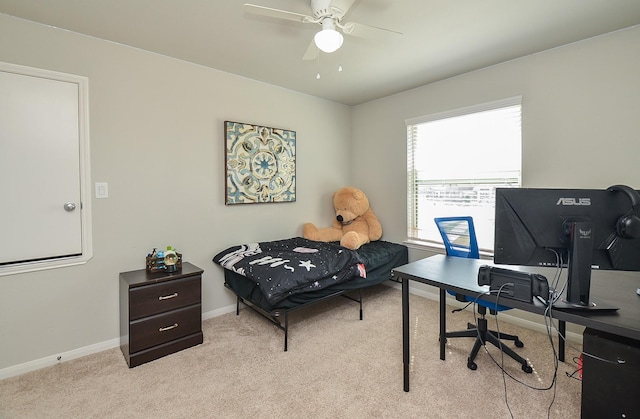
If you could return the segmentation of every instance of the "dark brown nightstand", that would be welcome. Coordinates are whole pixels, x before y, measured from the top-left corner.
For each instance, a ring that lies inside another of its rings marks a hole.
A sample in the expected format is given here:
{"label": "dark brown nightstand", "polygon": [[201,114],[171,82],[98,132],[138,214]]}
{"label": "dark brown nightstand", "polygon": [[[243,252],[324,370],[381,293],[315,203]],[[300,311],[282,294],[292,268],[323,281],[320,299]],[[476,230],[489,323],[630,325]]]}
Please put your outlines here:
{"label": "dark brown nightstand", "polygon": [[201,296],[201,282],[203,270],[190,263],[184,262],[180,271],[173,273],[158,272],[149,274],[145,269],[120,273],[120,342],[122,351],[130,368],[134,367],[203,342]]}

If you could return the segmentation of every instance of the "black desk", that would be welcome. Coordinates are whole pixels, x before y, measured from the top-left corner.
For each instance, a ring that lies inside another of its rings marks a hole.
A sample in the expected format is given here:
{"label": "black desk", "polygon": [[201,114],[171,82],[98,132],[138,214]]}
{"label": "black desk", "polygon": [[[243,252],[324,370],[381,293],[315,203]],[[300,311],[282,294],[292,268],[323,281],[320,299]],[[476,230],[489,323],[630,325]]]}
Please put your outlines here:
{"label": "black desk", "polygon": [[[477,272],[481,265],[491,265],[490,261],[437,255],[393,269],[392,275],[397,279],[402,281],[403,345],[404,391],[409,391],[410,344],[409,323],[409,281],[412,280],[440,288],[440,334],[444,336],[445,330],[444,318],[446,311],[446,290],[456,291],[474,297],[488,291],[488,286],[477,286]],[[636,288],[640,287],[638,276],[628,276],[613,272],[598,271],[592,274],[591,295],[616,305],[620,310],[610,313],[590,313],[575,310],[569,311],[553,310],[553,316],[556,320],[568,322],[636,341],[640,341],[640,298],[635,293]],[[539,302],[529,303],[508,299],[508,305],[514,308],[542,315],[546,308]],[[441,338],[441,359],[444,359],[444,339]],[[483,296],[483,299],[495,299],[495,297]]]}

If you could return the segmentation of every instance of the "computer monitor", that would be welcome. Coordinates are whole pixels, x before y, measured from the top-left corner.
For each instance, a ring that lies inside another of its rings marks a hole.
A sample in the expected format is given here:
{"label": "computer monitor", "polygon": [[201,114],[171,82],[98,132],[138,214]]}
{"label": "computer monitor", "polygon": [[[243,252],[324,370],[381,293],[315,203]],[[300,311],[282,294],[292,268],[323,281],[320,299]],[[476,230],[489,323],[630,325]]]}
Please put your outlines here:
{"label": "computer monitor", "polygon": [[573,308],[598,309],[605,308],[603,304],[599,306],[590,299],[591,269],[640,271],[640,193],[626,185],[615,185],[605,190],[583,189],[496,188],[494,262],[500,264],[549,267],[568,266],[567,288],[564,300],[567,306]]}

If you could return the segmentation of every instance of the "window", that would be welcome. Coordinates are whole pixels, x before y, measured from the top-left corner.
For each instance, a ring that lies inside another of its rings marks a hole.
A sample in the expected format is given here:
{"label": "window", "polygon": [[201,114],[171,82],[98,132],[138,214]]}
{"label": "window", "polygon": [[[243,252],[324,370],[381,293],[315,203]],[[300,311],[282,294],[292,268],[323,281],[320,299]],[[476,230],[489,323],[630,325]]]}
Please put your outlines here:
{"label": "window", "polygon": [[500,187],[519,187],[521,183],[521,96],[462,109],[407,120],[408,202],[408,239],[419,242],[440,244],[442,240],[433,221],[434,217],[457,216],[473,216],[478,242],[481,249],[492,251],[494,238],[495,188]]}

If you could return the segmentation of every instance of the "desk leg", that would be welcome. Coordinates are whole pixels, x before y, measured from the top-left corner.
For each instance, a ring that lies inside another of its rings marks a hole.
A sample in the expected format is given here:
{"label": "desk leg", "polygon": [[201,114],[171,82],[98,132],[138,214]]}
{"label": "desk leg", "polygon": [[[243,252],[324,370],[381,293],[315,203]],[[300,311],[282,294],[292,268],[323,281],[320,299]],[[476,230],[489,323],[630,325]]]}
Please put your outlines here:
{"label": "desk leg", "polygon": [[403,277],[402,280],[402,311],[403,333],[403,369],[404,389],[405,393],[409,391],[409,380],[410,358],[409,314],[409,288],[408,279]]}
{"label": "desk leg", "polygon": [[559,338],[558,347],[558,358],[560,362],[565,362],[565,342],[564,338],[566,338],[566,322],[561,320],[558,323]]}
{"label": "desk leg", "polygon": [[441,288],[440,291],[439,301],[440,321],[440,332],[439,336],[440,346],[440,359],[445,360],[446,331],[446,290]]}

